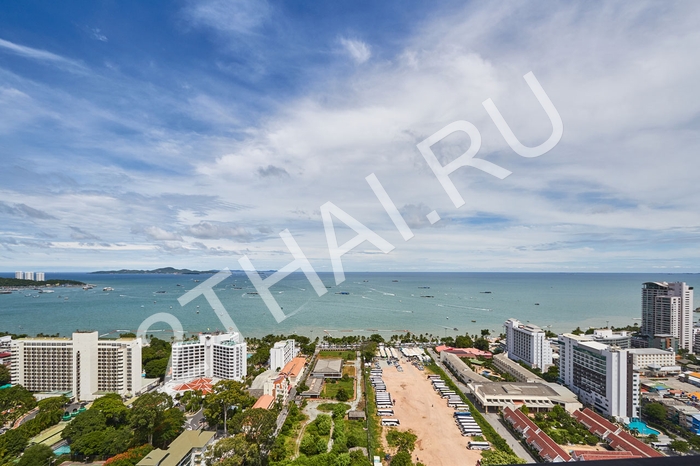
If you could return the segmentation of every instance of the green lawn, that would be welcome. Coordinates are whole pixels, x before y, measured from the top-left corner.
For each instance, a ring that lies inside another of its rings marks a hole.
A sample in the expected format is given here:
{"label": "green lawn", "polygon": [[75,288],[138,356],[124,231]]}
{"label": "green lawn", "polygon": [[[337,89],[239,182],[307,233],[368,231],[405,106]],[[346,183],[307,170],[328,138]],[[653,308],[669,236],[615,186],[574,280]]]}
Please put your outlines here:
{"label": "green lawn", "polygon": [[336,358],[340,358],[346,360],[355,360],[357,357],[355,351],[339,351],[327,350],[323,350],[318,353],[318,358],[323,359]]}
{"label": "green lawn", "polygon": [[354,399],[354,387],[355,383],[354,378],[349,378],[346,382],[338,378],[334,383],[330,381],[334,379],[326,379],[323,390],[321,394],[321,398],[334,399],[340,388],[345,388],[346,392],[350,395],[350,400]]}

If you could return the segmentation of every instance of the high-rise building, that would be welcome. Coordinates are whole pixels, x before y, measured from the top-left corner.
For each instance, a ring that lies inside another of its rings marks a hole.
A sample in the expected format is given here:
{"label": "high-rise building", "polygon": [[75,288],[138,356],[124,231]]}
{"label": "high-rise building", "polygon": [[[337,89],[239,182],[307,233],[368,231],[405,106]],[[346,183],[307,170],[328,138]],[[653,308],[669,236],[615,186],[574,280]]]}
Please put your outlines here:
{"label": "high-rise building", "polygon": [[642,291],[642,324],[641,333],[652,339],[655,335],[663,335],[677,338],[679,348],[693,351],[693,288],[682,282],[669,283],[665,282],[648,282],[643,284]]}
{"label": "high-rise building", "polygon": [[31,280],[33,281],[35,279],[34,274],[34,272],[24,272],[24,279],[27,280]]}
{"label": "high-rise building", "polygon": [[275,343],[273,347],[270,351],[270,367],[273,371],[277,371],[283,368],[296,356],[298,351],[295,346],[295,340],[290,339]]}
{"label": "high-rise building", "polygon": [[35,281],[37,281],[41,282],[45,281],[45,273],[43,272],[36,272],[35,277]]}
{"label": "high-rise building", "polygon": [[15,278],[18,279],[24,279],[24,272],[20,271],[16,271],[15,274]]}
{"label": "high-rise building", "polygon": [[506,321],[504,325],[506,336],[506,345],[508,357],[513,360],[524,362],[533,368],[536,368],[546,372],[548,367],[552,365],[553,355],[551,346],[549,342],[546,338],[545,333],[540,327],[530,324],[525,325],[513,318]]}
{"label": "high-rise building", "polygon": [[99,340],[97,332],[73,333],[72,338],[31,338],[12,341],[12,360],[11,369],[13,383],[17,383],[34,392],[70,392],[75,399],[89,401],[97,398],[101,393],[138,394],[141,389],[141,339],[124,338],[113,340]]}
{"label": "high-rise building", "polygon": [[639,373],[634,369],[633,356],[629,350],[596,342],[588,335],[563,334],[559,336],[560,348],[560,377],[564,384],[579,396],[580,401],[593,407],[602,414],[626,420],[639,416]]}
{"label": "high-rise building", "polygon": [[247,375],[247,360],[246,341],[241,341],[240,333],[228,333],[226,334],[200,334],[198,340],[173,343],[172,349],[172,380],[186,380],[195,378],[204,377],[243,381]]}

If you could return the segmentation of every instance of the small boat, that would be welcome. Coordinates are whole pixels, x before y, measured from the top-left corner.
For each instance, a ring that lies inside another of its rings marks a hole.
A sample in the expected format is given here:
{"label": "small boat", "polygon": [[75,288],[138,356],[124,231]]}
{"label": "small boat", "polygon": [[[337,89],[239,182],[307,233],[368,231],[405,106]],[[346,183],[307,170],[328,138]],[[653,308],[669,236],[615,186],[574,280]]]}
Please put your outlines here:
{"label": "small boat", "polygon": [[349,295],[350,293],[346,291],[341,291],[343,292],[337,292],[334,294],[343,295]]}
{"label": "small boat", "polygon": [[449,320],[449,317],[446,317],[447,320]]}
{"label": "small boat", "polygon": [[176,284],[176,286],[180,287],[183,285],[179,284]]}
{"label": "small boat", "polygon": [[114,288],[110,287],[104,287],[103,290],[105,292],[114,291]]}
{"label": "small boat", "polygon": [[458,328],[456,327],[453,328],[454,331],[458,331]]}
{"label": "small boat", "polygon": [[160,294],[164,294],[167,292],[165,291],[159,290],[161,291],[157,291],[154,293]]}
{"label": "small boat", "polygon": [[493,292],[489,291],[483,291],[479,293],[486,294],[490,294]]}
{"label": "small boat", "polygon": [[253,295],[257,295],[260,293],[256,292],[247,292],[247,294]]}
{"label": "small boat", "polygon": [[420,297],[425,298],[434,298],[434,296],[432,295],[423,295]]}
{"label": "small boat", "polygon": [[422,289],[430,289],[430,287],[428,286],[420,286],[417,288]]}
{"label": "small boat", "polygon": [[471,322],[476,323],[476,320],[471,320]]}
{"label": "small boat", "polygon": [[539,303],[535,303],[536,306],[539,306],[541,304]]}
{"label": "small boat", "polygon": [[399,282],[399,280],[392,280],[392,282]]}
{"label": "small boat", "polygon": [[54,293],[54,290],[40,290],[40,293]]}
{"label": "small boat", "polygon": [[0,291],[0,294],[4,294],[2,295],[8,294],[12,294],[12,291]]}

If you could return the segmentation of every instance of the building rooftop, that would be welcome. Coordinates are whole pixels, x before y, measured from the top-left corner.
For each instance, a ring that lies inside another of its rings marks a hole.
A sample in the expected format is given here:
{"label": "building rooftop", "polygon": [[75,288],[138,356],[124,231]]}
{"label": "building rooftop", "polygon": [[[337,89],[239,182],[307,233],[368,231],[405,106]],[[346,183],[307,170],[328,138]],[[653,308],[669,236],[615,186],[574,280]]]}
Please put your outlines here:
{"label": "building rooftop", "polygon": [[256,402],[253,406],[252,408],[255,409],[255,408],[268,409],[271,407],[274,401],[274,397],[271,395],[262,395]]}
{"label": "building rooftop", "polygon": [[167,450],[162,450],[158,449],[154,450],[136,464],[139,466],[178,466],[184,457],[194,448],[200,449],[207,445],[215,436],[215,432],[196,430],[190,431],[186,430],[175,439],[170,445]]}
{"label": "building rooftop", "polygon": [[342,359],[319,359],[314,368],[314,373],[325,373],[323,374],[335,373],[340,374],[342,371],[342,366],[343,362]]}
{"label": "building rooftop", "polygon": [[534,396],[551,397],[556,397],[560,395],[550,386],[538,383],[525,383],[503,382],[492,382],[475,386],[475,390],[479,390],[486,396],[520,397],[525,396],[530,397]]}
{"label": "building rooftop", "polygon": [[674,354],[673,352],[665,350],[654,348],[635,348],[633,349],[629,349],[628,352],[633,354],[650,355],[656,354],[663,355]]}
{"label": "building rooftop", "polygon": [[281,372],[291,377],[296,377],[303,371],[306,361],[306,359],[302,357],[295,357],[290,362],[285,365]]}

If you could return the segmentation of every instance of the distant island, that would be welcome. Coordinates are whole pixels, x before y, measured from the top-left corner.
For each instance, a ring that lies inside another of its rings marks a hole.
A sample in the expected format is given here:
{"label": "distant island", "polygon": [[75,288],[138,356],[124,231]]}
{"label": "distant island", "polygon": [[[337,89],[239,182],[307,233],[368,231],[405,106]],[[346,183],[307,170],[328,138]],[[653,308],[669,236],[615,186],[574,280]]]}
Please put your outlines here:
{"label": "distant island", "polygon": [[44,281],[38,281],[10,278],[0,278],[0,287],[3,288],[35,287],[58,286],[64,285],[73,286],[81,286],[86,284],[82,282],[73,280],[57,279],[52,279]]}
{"label": "distant island", "polygon": [[110,271],[101,271],[89,272],[92,274],[190,274],[194,275],[201,274],[214,274],[220,272],[217,270],[199,271],[195,270],[185,269],[176,269],[172,267],[165,267],[152,270],[135,270],[125,269]]}

